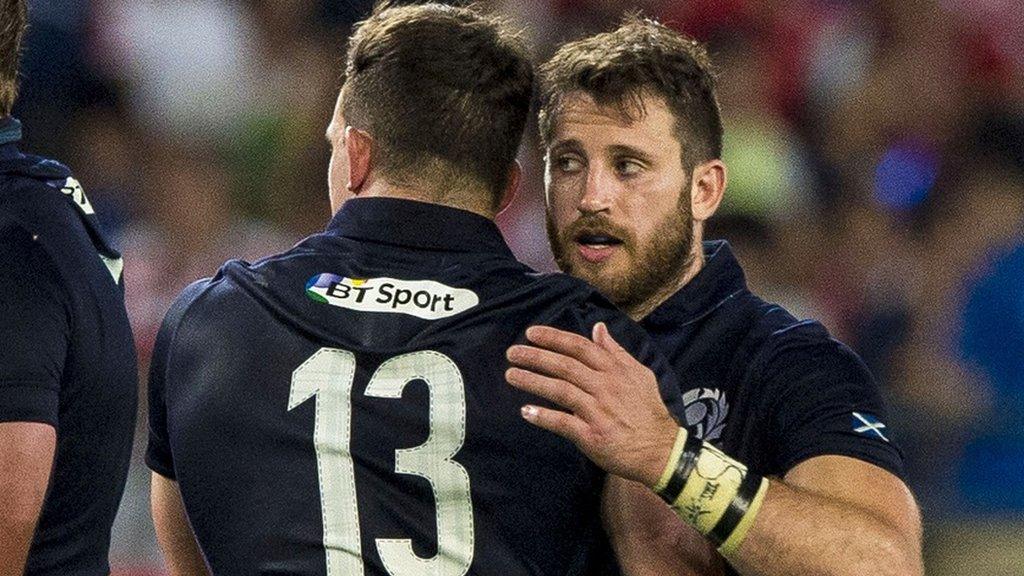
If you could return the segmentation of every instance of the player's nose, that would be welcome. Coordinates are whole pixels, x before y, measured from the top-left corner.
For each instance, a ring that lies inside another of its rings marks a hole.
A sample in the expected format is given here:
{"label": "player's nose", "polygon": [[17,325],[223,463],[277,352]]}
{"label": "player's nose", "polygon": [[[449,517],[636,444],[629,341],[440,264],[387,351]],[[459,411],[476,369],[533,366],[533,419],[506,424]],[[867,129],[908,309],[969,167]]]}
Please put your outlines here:
{"label": "player's nose", "polygon": [[592,214],[610,210],[614,196],[614,184],[608,173],[599,167],[592,167],[588,172],[583,191],[578,204],[578,210],[583,214]]}

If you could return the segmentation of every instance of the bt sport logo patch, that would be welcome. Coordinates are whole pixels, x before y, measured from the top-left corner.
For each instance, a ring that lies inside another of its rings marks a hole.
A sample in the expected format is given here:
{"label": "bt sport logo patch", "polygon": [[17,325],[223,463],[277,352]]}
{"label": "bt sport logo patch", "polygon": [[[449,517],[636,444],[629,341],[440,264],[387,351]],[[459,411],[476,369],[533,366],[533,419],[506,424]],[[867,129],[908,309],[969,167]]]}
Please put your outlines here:
{"label": "bt sport logo patch", "polygon": [[406,314],[429,320],[434,320],[456,315],[476,306],[479,302],[478,295],[469,289],[454,288],[432,280],[420,280],[414,281],[385,278],[356,279],[325,273],[311,277],[306,286],[306,294],[311,300],[347,309],[365,312]]}

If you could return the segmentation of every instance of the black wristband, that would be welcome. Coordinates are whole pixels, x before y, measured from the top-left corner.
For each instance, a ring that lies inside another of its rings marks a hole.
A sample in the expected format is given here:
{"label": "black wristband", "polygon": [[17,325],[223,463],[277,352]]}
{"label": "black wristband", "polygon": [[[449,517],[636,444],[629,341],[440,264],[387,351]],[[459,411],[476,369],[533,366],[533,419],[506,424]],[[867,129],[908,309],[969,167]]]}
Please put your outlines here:
{"label": "black wristband", "polygon": [[696,464],[700,451],[703,446],[703,442],[695,434],[688,434],[684,447],[677,466],[664,489],[658,493],[661,498],[671,506],[677,500]]}
{"label": "black wristband", "polygon": [[711,531],[706,535],[717,547],[725,542],[742,519],[746,514],[762,483],[762,477],[752,472],[748,471],[741,483],[734,498],[722,516]]}

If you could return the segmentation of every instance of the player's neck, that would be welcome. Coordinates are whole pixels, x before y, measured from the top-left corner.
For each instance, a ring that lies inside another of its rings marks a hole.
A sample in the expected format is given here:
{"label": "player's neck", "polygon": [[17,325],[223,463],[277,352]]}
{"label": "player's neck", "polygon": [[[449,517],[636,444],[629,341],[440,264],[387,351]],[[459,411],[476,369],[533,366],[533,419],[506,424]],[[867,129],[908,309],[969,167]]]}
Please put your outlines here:
{"label": "player's neck", "polygon": [[493,221],[496,215],[493,208],[483,206],[484,202],[471,202],[465,199],[476,197],[483,199],[489,198],[486,193],[461,192],[443,193],[416,188],[393,185],[382,180],[377,180],[358,193],[357,198],[368,198],[372,197],[395,198],[423,202],[472,212]]}
{"label": "player's neck", "polygon": [[647,316],[691,281],[703,268],[705,261],[702,242],[699,235],[695,235],[692,247],[688,265],[683,268],[673,281],[667,282],[648,299],[634,306],[626,307],[622,310],[635,321],[639,322]]}

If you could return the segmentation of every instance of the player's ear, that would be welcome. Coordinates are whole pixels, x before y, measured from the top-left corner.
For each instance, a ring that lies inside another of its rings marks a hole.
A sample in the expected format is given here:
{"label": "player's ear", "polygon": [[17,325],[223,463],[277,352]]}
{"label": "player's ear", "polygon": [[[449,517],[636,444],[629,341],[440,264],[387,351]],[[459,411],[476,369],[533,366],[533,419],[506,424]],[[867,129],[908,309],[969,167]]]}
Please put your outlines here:
{"label": "player's ear", "polygon": [[691,179],[691,209],[693,219],[698,222],[706,221],[716,212],[723,198],[727,182],[727,170],[725,164],[720,159],[714,159],[697,165],[694,169]]}
{"label": "player's ear", "polygon": [[350,126],[345,126],[345,143],[349,169],[348,179],[346,188],[357,195],[368,179],[371,165],[372,147],[373,143],[370,135],[363,131]]}
{"label": "player's ear", "polygon": [[515,160],[509,171],[507,183],[502,193],[497,212],[499,214],[507,208],[514,199],[518,191],[521,182],[522,174],[522,167],[519,161]]}

